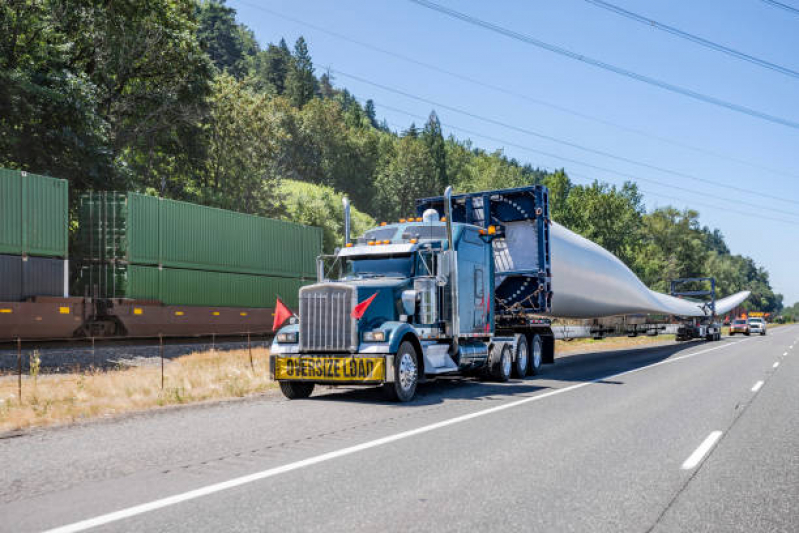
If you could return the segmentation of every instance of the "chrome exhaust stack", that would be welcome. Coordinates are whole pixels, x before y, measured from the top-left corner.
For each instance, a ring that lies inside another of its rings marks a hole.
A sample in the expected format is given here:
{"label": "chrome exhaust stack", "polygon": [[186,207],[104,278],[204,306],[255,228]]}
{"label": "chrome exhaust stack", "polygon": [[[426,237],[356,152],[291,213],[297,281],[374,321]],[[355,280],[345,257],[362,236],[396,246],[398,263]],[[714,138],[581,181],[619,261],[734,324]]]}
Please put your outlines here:
{"label": "chrome exhaust stack", "polygon": [[454,248],[454,244],[452,220],[452,187],[448,186],[445,191],[444,197],[445,197],[444,207],[445,211],[448,246],[447,256],[449,256],[450,278],[451,298],[452,306],[451,317],[452,323],[451,332],[453,339],[451,355],[455,356],[458,352],[458,338],[460,333],[458,307],[458,282],[457,255]]}
{"label": "chrome exhaust stack", "polygon": [[344,244],[345,246],[350,243],[350,229],[351,225],[350,220],[350,202],[348,197],[344,196],[342,200],[344,211]]}

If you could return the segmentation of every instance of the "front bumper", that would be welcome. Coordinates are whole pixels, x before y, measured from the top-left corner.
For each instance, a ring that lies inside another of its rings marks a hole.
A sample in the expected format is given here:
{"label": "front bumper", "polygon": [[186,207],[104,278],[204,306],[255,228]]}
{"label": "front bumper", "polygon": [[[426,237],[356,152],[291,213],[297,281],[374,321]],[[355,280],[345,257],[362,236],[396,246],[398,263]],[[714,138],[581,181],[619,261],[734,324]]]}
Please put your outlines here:
{"label": "front bumper", "polygon": [[336,385],[359,384],[370,385],[394,382],[394,356],[390,354],[360,353],[353,354],[319,353],[282,353],[270,355],[269,362],[270,379],[277,381],[296,381]]}

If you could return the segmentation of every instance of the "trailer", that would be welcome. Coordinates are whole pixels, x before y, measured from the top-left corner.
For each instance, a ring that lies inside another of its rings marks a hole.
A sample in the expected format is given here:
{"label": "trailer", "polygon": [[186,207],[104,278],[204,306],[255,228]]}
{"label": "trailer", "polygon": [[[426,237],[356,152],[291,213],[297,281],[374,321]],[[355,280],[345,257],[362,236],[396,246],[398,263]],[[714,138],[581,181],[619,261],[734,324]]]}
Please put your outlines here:
{"label": "trailer", "polygon": [[[718,319],[716,311],[716,285],[715,278],[709,277],[696,277],[692,278],[681,278],[670,281],[670,293],[673,297],[682,298],[689,297],[693,298],[700,297],[710,297],[702,303],[707,312],[705,316],[686,318],[679,326],[675,337],[677,341],[683,341],[695,339],[703,339],[709,341],[717,341],[721,339],[721,324]],[[688,290],[680,288],[686,284],[709,284],[711,289],[696,289]]]}
{"label": "trailer", "polygon": [[[455,195],[449,187],[443,196],[417,200],[417,216],[378,226],[352,241],[349,230],[349,203],[345,200],[345,233],[342,246],[333,256],[321,256],[317,263],[317,283],[299,289],[299,315],[291,318],[278,331],[271,348],[270,372],[288,399],[309,397],[316,384],[379,385],[390,399],[409,402],[414,396],[418,383],[444,375],[479,375],[499,381],[536,374],[543,364],[555,363],[555,337],[567,331],[553,326],[551,318],[559,317],[596,320],[588,329],[591,335],[626,334],[658,334],[667,328],[644,319],[614,326],[601,325],[603,320],[622,315],[706,316],[707,311],[697,304],[649,290],[621,261],[604,249],[550,220],[547,187],[534,186]],[[725,303],[736,305],[749,294],[740,292]]]}

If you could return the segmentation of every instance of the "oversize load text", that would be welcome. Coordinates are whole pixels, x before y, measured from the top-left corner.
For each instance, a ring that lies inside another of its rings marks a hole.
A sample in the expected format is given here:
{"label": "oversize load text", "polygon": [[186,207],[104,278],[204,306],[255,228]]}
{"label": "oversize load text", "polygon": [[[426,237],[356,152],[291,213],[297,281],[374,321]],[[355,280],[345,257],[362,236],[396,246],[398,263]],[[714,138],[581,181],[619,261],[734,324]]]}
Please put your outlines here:
{"label": "oversize load text", "polygon": [[384,379],[384,360],[380,358],[320,358],[278,358],[276,366],[276,379],[310,379],[352,381],[379,381]]}

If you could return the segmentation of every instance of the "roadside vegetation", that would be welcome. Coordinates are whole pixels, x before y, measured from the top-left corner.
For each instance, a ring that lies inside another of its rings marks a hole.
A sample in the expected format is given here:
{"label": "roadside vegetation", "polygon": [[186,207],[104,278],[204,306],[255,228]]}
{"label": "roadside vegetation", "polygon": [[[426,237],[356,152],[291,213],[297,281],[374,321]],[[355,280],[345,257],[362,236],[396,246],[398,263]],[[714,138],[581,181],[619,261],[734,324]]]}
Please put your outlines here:
{"label": "roadside vegetation", "polygon": [[40,374],[36,353],[31,356],[30,372],[22,378],[22,401],[18,400],[18,377],[10,373],[0,377],[0,432],[39,426],[68,423],[175,405],[243,397],[264,392],[277,386],[268,378],[268,349],[254,347],[252,367],[247,350],[201,352],[166,361],[164,371],[164,387],[161,389],[161,368],[156,358],[153,365],[105,370],[89,370],[63,374]]}
{"label": "roadside vegetation", "polygon": [[587,352],[608,351],[619,349],[624,349],[668,343],[674,341],[675,335],[670,335],[650,336],[642,335],[635,337],[611,337],[599,340],[588,338],[568,340],[560,340],[556,341],[555,351],[556,356]]}
{"label": "roadside vegetation", "polygon": [[327,253],[342,241],[341,194],[347,194],[356,208],[355,232],[372,223],[414,215],[415,198],[440,194],[448,183],[463,192],[537,184],[550,187],[551,218],[605,247],[625,262],[652,289],[664,291],[670,278],[716,276],[720,298],[745,288],[754,292],[743,307],[776,313],[782,305],[782,297],[771,289],[768,273],[751,258],[732,254],[719,231],[701,225],[698,211],[663,207],[647,213],[637,186],[629,182],[620,187],[589,180],[577,185],[566,170],[544,169],[477,146],[470,140],[444,134],[435,109],[418,125],[394,126],[378,118],[379,103],[351,94],[332,73],[315,69],[309,44],[301,36],[292,46],[277,35],[262,35],[260,43],[252,31],[236,19],[236,10],[216,0],[123,1],[115,3],[11,0],[0,4],[0,145],[0,165],[69,179],[73,200],[84,190],[132,190],[261,215],[323,226]]}

